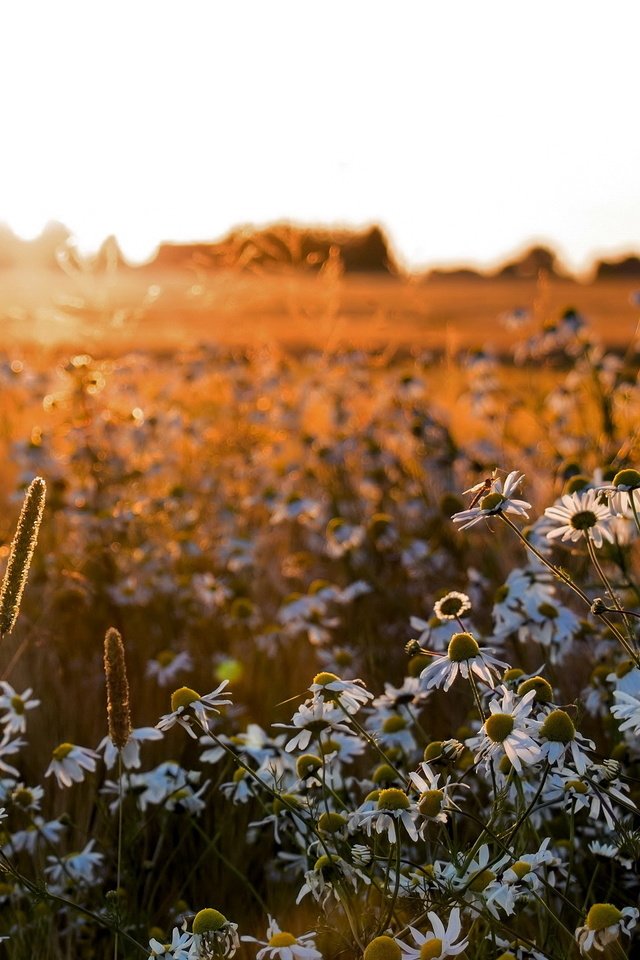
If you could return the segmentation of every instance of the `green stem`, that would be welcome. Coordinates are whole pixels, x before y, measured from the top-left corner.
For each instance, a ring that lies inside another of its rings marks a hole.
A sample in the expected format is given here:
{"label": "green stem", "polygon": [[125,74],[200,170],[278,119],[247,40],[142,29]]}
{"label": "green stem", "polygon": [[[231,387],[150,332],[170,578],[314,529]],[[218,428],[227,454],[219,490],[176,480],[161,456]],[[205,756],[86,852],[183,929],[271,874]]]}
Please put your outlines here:
{"label": "green stem", "polygon": [[640,519],[637,508],[635,503],[634,494],[634,490],[630,490],[628,493],[636,526],[636,528],[640,534]]}
{"label": "green stem", "polygon": [[[122,750],[118,750],[118,775],[119,793],[118,816],[117,855],[116,880],[116,894],[115,903],[116,919],[119,925],[120,919],[120,892],[121,872],[122,850],[123,816]],[[114,960],[117,960],[118,946],[118,931],[116,928],[114,940]]]}
{"label": "green stem", "polygon": [[[577,586],[566,572],[558,568],[552,563],[535,547],[527,540],[517,526],[502,512],[497,515],[513,530],[524,545],[531,552],[551,571],[553,575],[576,593],[590,609],[592,602],[581,588]],[[639,661],[638,655],[631,651],[624,636],[610,620],[603,614],[596,614],[607,625],[613,634],[622,644],[637,665]]]}

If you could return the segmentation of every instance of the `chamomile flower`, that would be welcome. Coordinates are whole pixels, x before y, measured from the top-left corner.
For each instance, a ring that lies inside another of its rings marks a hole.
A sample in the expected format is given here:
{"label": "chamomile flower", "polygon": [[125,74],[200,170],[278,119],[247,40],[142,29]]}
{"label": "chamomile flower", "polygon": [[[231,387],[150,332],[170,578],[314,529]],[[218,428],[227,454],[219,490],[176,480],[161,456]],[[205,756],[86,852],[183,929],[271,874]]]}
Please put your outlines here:
{"label": "chamomile flower", "polygon": [[296,937],[288,931],[282,931],[275,920],[270,915],[267,930],[267,941],[262,941],[250,936],[241,937],[242,942],[252,942],[263,945],[256,955],[256,960],[296,960],[322,960],[322,954],[315,948],[314,933],[309,932]]}
{"label": "chamomile flower", "polygon": [[420,673],[420,679],[422,686],[427,689],[443,686],[445,692],[448,691],[459,674],[465,679],[469,678],[471,672],[490,687],[494,687],[500,669],[505,669],[509,665],[491,656],[488,649],[479,647],[478,643],[470,633],[462,632],[452,636],[445,656],[438,657]]}
{"label": "chamomile flower", "polygon": [[434,604],[433,611],[435,616],[442,621],[455,620],[460,618],[471,609],[471,603],[470,598],[465,594],[457,591],[453,591],[448,593]]}
{"label": "chamomile flower", "polygon": [[470,863],[464,863],[464,857],[457,858],[459,862],[453,861],[443,864],[441,872],[441,884],[455,892],[457,898],[461,899],[473,909],[486,907],[493,916],[499,917],[497,908],[490,898],[500,884],[497,877],[499,871],[511,858],[506,854],[497,859],[493,859],[488,845],[483,843]]}
{"label": "chamomile flower", "polygon": [[572,762],[578,774],[585,774],[590,761],[582,748],[595,749],[595,744],[578,733],[570,716],[563,709],[555,709],[548,714],[543,721],[532,721],[532,727],[540,744],[540,754],[542,758],[547,760],[549,764],[556,766],[564,766],[566,762]]}
{"label": "chamomile flower", "polygon": [[367,874],[359,869],[355,864],[351,864],[336,854],[322,854],[315,862],[312,868],[304,873],[304,882],[300,889],[296,899],[296,904],[300,903],[309,892],[316,901],[324,904],[332,894],[340,901],[343,895],[344,885],[349,884],[355,891],[361,883],[367,886],[371,885],[371,880]]}
{"label": "chamomile flower", "polygon": [[[524,478],[524,474],[513,471],[508,474],[503,484],[500,479],[492,480],[490,491],[480,500],[478,505],[452,515],[453,522],[461,525],[459,529],[464,530],[487,518],[500,514],[510,513],[528,518],[527,510],[531,507],[530,503],[524,500],[516,499],[512,496]],[[477,492],[477,487],[472,487],[464,493]]]}
{"label": "chamomile flower", "polygon": [[168,648],[159,652],[154,659],[148,660],[145,671],[147,676],[155,679],[159,686],[165,687],[173,683],[179,674],[193,669],[193,661],[191,655],[186,651],[176,652]]}
{"label": "chamomile flower", "polygon": [[367,690],[362,680],[344,681],[331,672],[323,671],[315,676],[309,689],[314,695],[313,702],[322,701],[341,705],[347,713],[354,714],[374,696]]}
{"label": "chamomile flower", "polygon": [[446,928],[435,912],[429,911],[427,916],[433,930],[423,934],[411,925],[410,928],[416,947],[401,943],[402,954],[403,960],[435,960],[435,958],[444,958],[458,955],[469,945],[466,938],[460,939],[462,929],[460,919],[460,911],[457,906],[451,912]]}
{"label": "chamomile flower", "polygon": [[416,825],[417,807],[402,790],[393,787],[381,790],[373,810],[363,812],[357,815],[357,823],[370,837],[373,829],[377,833],[386,833],[390,843],[398,842],[398,829],[401,825],[413,841],[419,839]]}
{"label": "chamomile flower", "polygon": [[601,547],[604,539],[613,542],[614,538],[611,526],[615,518],[608,503],[601,503],[601,494],[593,489],[563,495],[553,506],[545,508],[545,516],[555,522],[556,526],[547,532],[547,539],[555,539],[559,538],[563,541],[569,540],[575,542],[583,538],[591,540],[596,547]]}
{"label": "chamomile flower", "polygon": [[621,690],[615,690],[613,695],[616,702],[610,708],[611,714],[619,721],[624,721],[619,726],[620,732],[630,730],[635,737],[640,731],[640,697],[634,696]]}
{"label": "chamomile flower", "polygon": [[489,704],[490,715],[483,725],[478,736],[466,741],[466,745],[472,750],[476,750],[475,762],[484,761],[488,770],[491,759],[506,755],[516,771],[522,774],[522,764],[531,765],[537,763],[541,756],[540,747],[528,732],[529,718],[537,690],[532,689],[522,697],[515,696],[512,691],[502,687],[502,698],[495,697]]}
{"label": "chamomile flower", "polygon": [[39,705],[40,701],[36,699],[30,699],[33,691],[29,688],[19,695],[7,681],[0,681],[0,688],[3,692],[0,696],[0,710],[6,711],[0,720],[7,734],[17,734],[26,732],[26,720],[25,711],[33,709]]}
{"label": "chamomile flower", "polygon": [[172,933],[172,938],[170,943],[161,943],[157,938],[152,937],[149,942],[149,948],[150,952],[148,960],[189,960],[193,955],[190,949],[193,943],[193,934],[186,932],[180,932],[179,927],[174,927]]}
{"label": "chamomile flower", "polygon": [[54,856],[47,856],[48,865],[45,869],[45,874],[49,882],[59,889],[64,889],[73,884],[89,886],[101,879],[99,872],[104,860],[103,854],[92,851],[95,841],[91,840],[82,851],[65,855],[61,858]]}
{"label": "chamomile flower", "polygon": [[86,772],[93,772],[96,768],[96,760],[98,756],[96,751],[65,742],[55,748],[52,753],[52,759],[46,771],[45,776],[54,774],[60,787],[69,787],[75,782],[83,782]]}
{"label": "chamomile flower", "polygon": [[[428,762],[422,762],[421,767],[422,774],[412,771],[409,775],[412,783],[420,793],[417,803],[418,812],[427,821],[446,823],[449,819],[448,814],[454,809],[458,809],[451,796],[452,791],[459,788],[464,789],[468,786],[462,783],[450,784],[448,778],[440,785],[441,774],[434,774]],[[424,834],[426,823],[420,827],[420,835]]]}
{"label": "chamomile flower", "polygon": [[640,910],[630,907],[625,907],[621,910],[609,903],[596,903],[591,907],[586,916],[584,925],[576,929],[575,937],[582,954],[586,954],[593,949],[602,951],[607,944],[619,938],[621,933],[628,935],[637,922]]}
{"label": "chamomile flower", "polygon": [[59,820],[46,821],[40,816],[36,815],[29,827],[25,830],[16,831],[11,835],[9,843],[2,847],[2,852],[6,854],[14,854],[21,851],[26,851],[32,856],[43,846],[50,848],[57,843],[66,829],[66,825]]}
{"label": "chamomile flower", "polygon": [[178,724],[184,728],[192,738],[197,739],[197,735],[191,725],[194,720],[198,722],[206,734],[209,732],[208,717],[212,714],[219,714],[218,707],[230,704],[230,700],[222,699],[218,696],[227,685],[229,681],[225,679],[215,690],[201,697],[194,689],[182,687],[172,693],[171,700],[172,712],[161,717],[160,721],[156,725],[157,729],[163,732]]}
{"label": "chamomile flower", "polygon": [[335,731],[348,734],[352,731],[346,723],[347,718],[343,712],[332,703],[318,700],[307,704],[302,704],[293,716],[291,724],[276,723],[272,726],[295,731],[295,735],[286,743],[285,750],[291,752],[296,749],[306,750],[312,740],[319,740],[320,734]]}
{"label": "chamomile flower", "polygon": [[163,735],[161,731],[153,727],[144,727],[132,730],[126,743],[121,751],[115,746],[109,737],[105,737],[97,747],[97,751],[104,751],[104,761],[107,769],[113,769],[120,755],[124,769],[135,769],[140,767],[140,746],[142,742],[162,739]]}
{"label": "chamomile flower", "polygon": [[232,957],[235,953],[239,945],[239,938],[237,932],[237,924],[230,922],[219,910],[212,908],[206,908],[199,911],[194,918],[192,923],[193,941],[190,955],[206,960],[213,960],[213,958]]}

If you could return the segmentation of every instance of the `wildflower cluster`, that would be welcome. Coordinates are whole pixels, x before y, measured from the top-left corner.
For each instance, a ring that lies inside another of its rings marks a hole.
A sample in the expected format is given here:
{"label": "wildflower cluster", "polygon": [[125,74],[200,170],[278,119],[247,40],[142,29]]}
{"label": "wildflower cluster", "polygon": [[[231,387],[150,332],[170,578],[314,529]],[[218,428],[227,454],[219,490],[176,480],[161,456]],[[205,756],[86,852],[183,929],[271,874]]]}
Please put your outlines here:
{"label": "wildflower cluster", "polygon": [[[157,383],[140,355],[99,362],[82,353],[50,375],[33,373],[50,425],[13,448],[28,491],[2,587],[3,676],[0,689],[0,928],[10,960],[23,960],[44,929],[57,956],[130,954],[170,960],[255,956],[259,960],[329,960],[342,954],[370,960],[425,960],[457,956],[557,960],[637,950],[638,923],[640,664],[637,568],[640,486],[629,425],[640,402],[636,380],[587,340],[584,325],[572,314],[524,345],[522,356],[576,361],[560,385],[540,402],[545,435],[525,452],[509,432],[498,361],[485,352],[459,364],[467,383],[460,407],[491,429],[466,440],[428,398],[427,358],[420,354],[378,373],[377,388],[354,400],[354,383],[371,386],[367,354],[290,359],[266,352],[225,356],[208,347],[170,358],[189,390],[182,402],[170,376]],[[568,398],[587,397],[600,418],[598,436],[574,447]],[[522,469],[493,469],[504,449],[522,453]],[[38,546],[45,482],[26,483],[36,469],[47,477],[49,509]],[[540,446],[559,469],[556,487],[540,471]],[[145,398],[138,396],[142,372],[150,383]],[[222,411],[234,422],[225,433]]]}

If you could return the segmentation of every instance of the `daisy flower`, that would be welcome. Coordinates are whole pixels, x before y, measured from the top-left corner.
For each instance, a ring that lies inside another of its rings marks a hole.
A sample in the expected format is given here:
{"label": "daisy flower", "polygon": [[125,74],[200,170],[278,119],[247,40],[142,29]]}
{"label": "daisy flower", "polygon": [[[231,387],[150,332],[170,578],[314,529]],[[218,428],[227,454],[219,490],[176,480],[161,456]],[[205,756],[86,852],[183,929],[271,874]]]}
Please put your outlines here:
{"label": "daisy flower", "polygon": [[575,937],[582,954],[586,954],[594,948],[602,951],[607,944],[618,939],[621,933],[629,934],[632,928],[636,925],[640,910],[630,907],[625,907],[621,910],[608,903],[596,903],[591,907],[586,916],[584,925],[576,929]]}
{"label": "daisy flower", "polygon": [[355,714],[361,706],[373,698],[373,694],[366,689],[363,681],[358,679],[354,680],[343,680],[333,673],[324,671],[316,674],[309,689],[314,695],[314,701],[323,701],[341,705],[348,714]]}
{"label": "daisy flower", "polygon": [[447,621],[443,621],[434,615],[428,622],[416,616],[410,616],[410,624],[413,630],[418,633],[417,642],[419,646],[438,651],[445,650],[451,636],[451,626]]}
{"label": "daisy flower", "polygon": [[620,731],[631,730],[635,737],[640,731],[640,698],[629,693],[619,690],[615,690],[613,695],[616,702],[610,707],[611,714],[619,721],[624,721],[619,726]]}
{"label": "daisy flower", "polygon": [[624,810],[635,809],[635,805],[628,795],[629,786],[617,778],[610,779],[603,772],[605,768],[600,765],[590,764],[582,775],[577,775],[575,770],[568,768],[561,768],[551,774],[543,794],[544,803],[559,804],[565,809],[569,807],[576,812],[585,809],[593,822],[600,825],[603,819],[610,830],[614,830],[621,816],[617,806],[621,806]]}
{"label": "daisy flower", "polygon": [[446,655],[437,658],[421,672],[420,679],[422,686],[427,689],[442,686],[447,692],[459,674],[467,680],[472,672],[489,686],[493,688],[500,669],[507,668],[507,664],[491,656],[487,648],[481,648],[470,633],[454,633],[449,643]]}
{"label": "daisy flower", "polygon": [[373,828],[377,834],[386,832],[390,843],[396,843],[398,839],[398,827],[402,825],[411,839],[415,841],[419,838],[415,822],[418,811],[416,804],[411,802],[405,793],[400,789],[392,787],[380,791],[374,810],[359,813],[355,822],[370,836]]}
{"label": "daisy flower", "polygon": [[469,597],[465,594],[455,591],[451,591],[435,603],[433,609],[434,615],[441,621],[455,620],[460,618],[471,609],[471,602]]}
{"label": "daisy flower", "polygon": [[107,769],[111,769],[116,763],[120,755],[123,766],[127,769],[139,768],[141,764],[140,757],[140,742],[162,739],[163,733],[154,727],[144,727],[132,730],[130,735],[124,747],[120,750],[115,746],[109,737],[105,737],[97,747],[97,751],[104,751],[104,761]]}
{"label": "daisy flower", "polygon": [[167,686],[173,683],[178,675],[182,672],[190,671],[193,667],[193,659],[187,651],[176,652],[168,648],[159,652],[154,659],[148,660],[145,671],[147,676],[155,679],[159,686]]}
{"label": "daisy flower", "polygon": [[85,778],[85,771],[94,771],[96,767],[96,759],[98,755],[95,751],[66,742],[64,742],[52,751],[52,759],[46,771],[45,776],[54,774],[60,787],[66,787],[71,786],[73,782],[82,782]]}
{"label": "daisy flower", "polygon": [[49,882],[63,889],[71,883],[91,885],[99,880],[98,872],[104,860],[103,854],[93,851],[95,840],[91,840],[82,851],[69,854],[61,858],[56,856],[47,856],[48,865],[44,870]]}
{"label": "daisy flower", "polygon": [[608,503],[601,503],[601,492],[592,489],[565,494],[552,506],[545,509],[545,516],[556,523],[555,527],[547,532],[547,538],[575,541],[585,538],[591,540],[596,547],[601,547],[604,539],[614,542],[614,535],[610,527],[615,518]]}
{"label": "daisy flower", "polygon": [[66,825],[59,820],[45,821],[41,816],[35,816],[27,829],[14,832],[11,836],[10,841],[2,847],[2,852],[6,854],[14,854],[21,851],[27,851],[32,857],[43,845],[50,848],[57,843],[66,829]]}
{"label": "daisy flower", "polygon": [[461,934],[460,909],[456,907],[451,912],[446,928],[436,913],[430,910],[427,915],[433,931],[423,934],[411,925],[410,928],[416,947],[401,943],[403,960],[420,960],[451,957],[460,954],[468,945],[468,939],[458,939]]}
{"label": "daisy flower", "polygon": [[194,955],[189,951],[193,943],[193,934],[185,932],[181,933],[177,927],[173,928],[171,943],[162,943],[153,936],[149,942],[149,948],[150,952],[148,960],[187,960]]}
{"label": "daisy flower", "polygon": [[478,736],[466,741],[466,745],[477,752],[474,758],[475,762],[483,760],[488,770],[492,758],[505,754],[517,772],[522,774],[522,763],[529,765],[537,763],[541,756],[540,747],[528,733],[528,720],[537,691],[533,688],[521,698],[502,686],[503,694],[501,699],[496,697],[489,704],[490,715],[482,726]]}
{"label": "daisy flower", "polygon": [[0,720],[4,726],[6,734],[24,733],[26,729],[26,721],[25,712],[38,706],[41,701],[30,699],[33,691],[30,687],[19,696],[9,683],[5,681],[0,681],[0,688],[3,692],[0,696],[0,710],[6,711]]}
{"label": "daisy flower", "polygon": [[540,741],[540,754],[549,764],[563,766],[567,760],[572,760],[576,771],[580,774],[584,774],[590,763],[589,759],[583,751],[582,746],[594,750],[595,744],[578,733],[570,716],[563,709],[555,709],[549,713],[543,721],[531,721],[532,729],[535,729]]}
{"label": "daisy flower", "polygon": [[315,948],[314,933],[308,932],[297,937],[286,931],[282,931],[275,920],[270,915],[267,930],[267,941],[261,941],[251,936],[240,937],[243,942],[252,942],[261,944],[263,948],[256,953],[256,960],[262,960],[266,958],[270,960],[322,960],[322,954]]}
{"label": "daisy flower", "polygon": [[227,685],[229,681],[225,679],[215,690],[201,697],[194,689],[182,687],[172,693],[171,700],[172,712],[161,717],[155,727],[163,732],[173,727],[176,723],[182,726],[192,738],[197,739],[197,735],[193,730],[191,724],[195,719],[203,729],[205,733],[209,733],[208,718],[210,714],[219,714],[217,707],[230,704],[231,700],[221,699],[218,695]]}
{"label": "daisy flower", "polygon": [[349,734],[352,730],[345,724],[346,718],[342,711],[332,703],[327,703],[322,700],[318,700],[310,704],[302,704],[292,718],[292,724],[274,723],[273,726],[295,731],[295,735],[286,743],[285,750],[291,752],[296,749],[306,750],[312,739],[319,740],[320,734],[329,730]]}
{"label": "daisy flower", "polygon": [[361,881],[368,887],[371,883],[371,879],[356,866],[349,863],[336,854],[322,854],[315,862],[312,869],[306,871],[304,875],[304,883],[300,889],[296,899],[296,904],[300,903],[305,896],[310,893],[316,901],[324,903],[333,893],[338,901],[344,896],[344,885],[349,884],[355,891]]}
{"label": "daisy flower", "polygon": [[26,740],[19,738],[15,739],[11,739],[9,734],[5,732],[0,743],[0,773],[5,773],[12,777],[19,777],[19,771],[14,767],[4,761],[3,757],[18,753],[22,747],[26,744]]}
{"label": "daisy flower", "polygon": [[193,941],[189,957],[194,956],[206,960],[210,958],[233,957],[240,943],[237,932],[237,924],[230,922],[219,910],[212,908],[206,908],[199,911],[194,918],[192,923]]}
{"label": "daisy flower", "polygon": [[[422,762],[421,767],[422,775],[415,771],[410,772],[409,776],[412,783],[420,793],[417,804],[419,814],[428,821],[446,823],[448,819],[448,813],[457,808],[450,795],[452,791],[458,788],[468,788],[466,784],[460,783],[449,785],[449,777],[441,786],[439,782],[441,774],[434,774],[428,762]],[[420,829],[421,836],[424,832],[424,824]]]}
{"label": "daisy flower", "polygon": [[[490,491],[479,501],[478,505],[452,515],[453,522],[461,525],[458,529],[463,530],[474,525],[483,519],[503,513],[510,513],[528,518],[527,510],[532,506],[529,502],[511,497],[524,478],[524,474],[513,471],[508,474],[503,484],[500,479],[492,480]],[[479,492],[477,485],[464,492],[469,493]]]}
{"label": "daisy flower", "polygon": [[[486,908],[491,915],[498,920],[500,916],[498,905],[508,914],[512,914],[515,904],[515,894],[508,885],[504,885],[498,878],[498,873],[511,858],[506,854],[494,861],[487,844],[482,844],[475,857],[462,873],[460,863],[450,862],[443,864],[441,872],[441,885],[447,887],[475,913]],[[495,903],[495,897],[500,892],[500,903]]]}

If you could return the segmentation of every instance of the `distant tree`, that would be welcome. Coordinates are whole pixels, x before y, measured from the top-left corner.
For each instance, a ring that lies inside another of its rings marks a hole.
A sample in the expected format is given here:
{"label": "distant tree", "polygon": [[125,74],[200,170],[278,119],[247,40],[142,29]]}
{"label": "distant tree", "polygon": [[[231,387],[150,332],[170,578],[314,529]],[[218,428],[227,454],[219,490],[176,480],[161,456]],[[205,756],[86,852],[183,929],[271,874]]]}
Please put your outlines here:
{"label": "distant tree", "polygon": [[637,279],[640,275],[640,257],[633,255],[629,255],[619,260],[613,261],[608,261],[600,260],[596,265],[595,274],[596,280],[622,278],[632,278]]}

